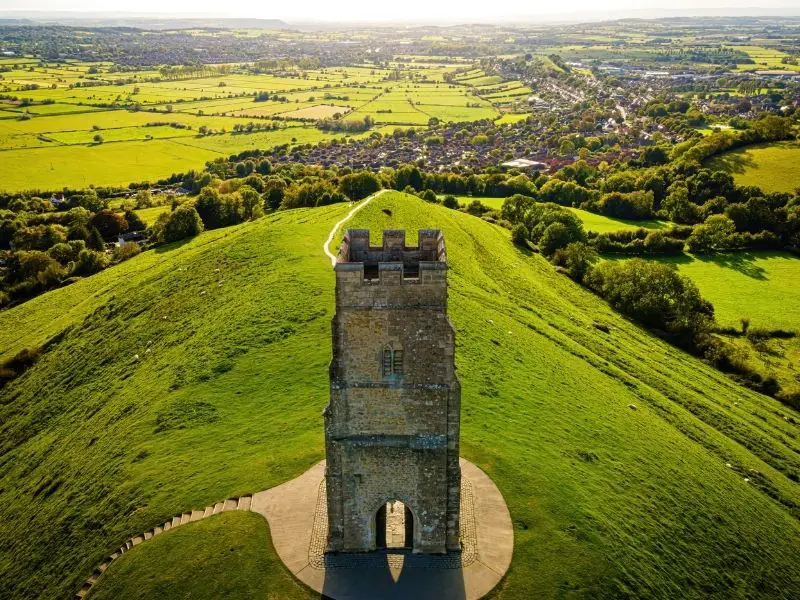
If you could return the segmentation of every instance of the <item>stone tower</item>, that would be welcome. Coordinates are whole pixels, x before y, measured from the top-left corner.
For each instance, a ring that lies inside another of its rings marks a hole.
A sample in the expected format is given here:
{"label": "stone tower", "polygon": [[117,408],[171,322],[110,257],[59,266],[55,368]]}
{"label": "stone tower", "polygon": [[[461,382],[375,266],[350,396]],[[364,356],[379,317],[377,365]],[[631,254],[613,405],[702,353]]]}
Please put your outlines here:
{"label": "stone tower", "polygon": [[332,325],[333,357],[330,367],[330,401],[324,412],[327,465],[328,551],[365,552],[385,546],[386,503],[399,500],[405,507],[405,546],[419,553],[442,553],[459,550],[460,469],[459,464],[460,391],[454,363],[454,330],[447,316],[447,267],[444,238],[439,230],[420,230],[418,247],[405,246],[405,230],[384,230],[382,247],[370,247],[369,230],[347,230],[336,261],[336,311]]}

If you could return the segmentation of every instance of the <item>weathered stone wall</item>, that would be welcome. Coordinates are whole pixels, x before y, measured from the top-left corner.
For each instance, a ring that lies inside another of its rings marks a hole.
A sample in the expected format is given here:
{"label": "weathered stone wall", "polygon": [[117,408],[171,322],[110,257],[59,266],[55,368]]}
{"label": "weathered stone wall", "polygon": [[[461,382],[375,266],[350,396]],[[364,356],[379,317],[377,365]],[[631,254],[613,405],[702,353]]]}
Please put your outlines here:
{"label": "weathered stone wall", "polygon": [[460,390],[454,366],[454,332],[447,315],[446,253],[440,232],[425,229],[419,233],[420,247],[407,248],[403,231],[385,231],[383,248],[370,247],[368,230],[351,230],[346,234],[336,267],[336,314],[333,321],[333,359],[331,365],[331,398],[325,414],[327,464],[328,542],[329,551],[368,551],[376,549],[375,515],[380,507],[389,500],[400,500],[411,510],[414,520],[413,551],[435,553],[459,549],[460,470],[458,461],[459,439]]}

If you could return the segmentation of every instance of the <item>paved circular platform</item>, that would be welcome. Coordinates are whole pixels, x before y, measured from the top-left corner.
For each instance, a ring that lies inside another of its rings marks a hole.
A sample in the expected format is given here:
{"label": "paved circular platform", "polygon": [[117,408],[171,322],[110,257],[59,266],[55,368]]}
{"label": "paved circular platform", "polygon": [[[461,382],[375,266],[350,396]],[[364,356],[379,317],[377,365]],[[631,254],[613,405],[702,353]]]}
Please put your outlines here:
{"label": "paved circular platform", "polygon": [[509,568],[513,550],[513,527],[507,506],[497,487],[485,473],[469,461],[461,458],[462,484],[460,525],[461,529],[462,553],[439,556],[419,555],[404,551],[329,556],[324,554],[327,519],[324,478],[325,462],[321,461],[296,479],[254,495],[249,510],[262,514],[268,520],[274,546],[281,560],[298,579],[314,590],[334,600],[388,599],[441,600],[472,600],[481,598],[495,587]]}

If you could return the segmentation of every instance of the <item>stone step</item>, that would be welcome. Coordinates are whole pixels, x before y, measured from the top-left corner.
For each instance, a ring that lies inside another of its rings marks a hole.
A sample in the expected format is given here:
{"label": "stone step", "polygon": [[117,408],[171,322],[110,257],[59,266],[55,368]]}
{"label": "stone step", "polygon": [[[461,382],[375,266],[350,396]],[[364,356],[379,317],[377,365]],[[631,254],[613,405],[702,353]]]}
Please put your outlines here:
{"label": "stone step", "polygon": [[128,550],[133,547],[133,544],[131,540],[127,540],[129,541],[126,541],[125,546],[126,550]]}
{"label": "stone step", "polygon": [[180,524],[182,525],[187,523],[190,522],[191,518],[191,513],[189,512],[190,513],[185,513],[181,516],[180,520]]}
{"label": "stone step", "polygon": [[109,558],[112,560],[113,560],[117,559],[120,555],[119,551],[112,553]]}
{"label": "stone step", "polygon": [[203,511],[197,510],[193,510],[190,515],[190,521],[194,522],[199,520],[203,518]]}
{"label": "stone step", "polygon": [[153,537],[153,533],[150,531],[144,533],[144,539],[145,541],[149,540]]}
{"label": "stone step", "polygon": [[249,496],[240,497],[237,506],[237,510],[250,511],[251,502],[252,498]]}
{"label": "stone step", "polygon": [[224,502],[219,502],[214,505],[212,514],[217,514],[223,511],[224,507]]}
{"label": "stone step", "polygon": [[203,516],[202,518],[206,518],[212,515],[213,513],[214,507],[212,506],[207,506],[204,511]]}
{"label": "stone step", "polygon": [[181,517],[179,516],[174,516],[172,520],[172,526],[173,528],[179,526],[181,523]]}
{"label": "stone step", "polygon": [[163,530],[166,531],[172,528],[172,521],[166,521],[163,526]]}
{"label": "stone step", "polygon": [[227,511],[236,510],[237,506],[237,500],[235,499],[229,499],[225,501],[224,505],[223,512]]}
{"label": "stone step", "polygon": [[132,545],[135,546],[143,542],[144,540],[145,539],[141,536],[137,536],[132,539]]}
{"label": "stone step", "polygon": [[153,532],[153,536],[156,536],[162,533],[164,529],[162,527],[158,527],[158,526],[154,528]]}

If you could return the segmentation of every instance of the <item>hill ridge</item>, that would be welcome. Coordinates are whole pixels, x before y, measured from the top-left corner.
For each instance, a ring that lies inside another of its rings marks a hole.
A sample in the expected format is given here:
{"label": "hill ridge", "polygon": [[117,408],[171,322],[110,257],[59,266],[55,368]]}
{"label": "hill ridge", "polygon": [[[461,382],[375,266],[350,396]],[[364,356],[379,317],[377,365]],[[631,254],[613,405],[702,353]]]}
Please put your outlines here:
{"label": "hill ridge", "polygon": [[[778,402],[746,389],[619,316],[608,305],[553,270],[542,257],[513,248],[507,231],[475,218],[392,191],[369,203],[346,224],[371,229],[375,243],[384,229],[406,228],[412,240],[419,228],[442,227],[448,244],[451,317],[456,328],[457,365],[462,383],[462,454],[492,476],[506,499],[516,527],[514,562],[497,595],[508,598],[557,595],[565,590],[599,596],[708,597],[790,597],[800,591],[800,576],[791,565],[800,545],[797,426]],[[334,275],[318,244],[350,207],[334,206],[283,212],[139,256],[109,270],[0,314],[0,347],[40,346],[53,339],[38,364],[0,393],[0,522],[5,527],[28,523],[16,540],[0,539],[0,568],[11,577],[0,584],[0,596],[69,593],[116,543],[187,506],[206,505],[217,498],[245,495],[292,478],[322,457],[321,409],[326,402]],[[20,336],[9,332],[13,323],[39,333]],[[81,300],[80,310],[62,314],[61,306]],[[595,320],[610,326],[609,335],[594,328]],[[103,520],[109,514],[126,515],[114,524]]]}

